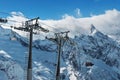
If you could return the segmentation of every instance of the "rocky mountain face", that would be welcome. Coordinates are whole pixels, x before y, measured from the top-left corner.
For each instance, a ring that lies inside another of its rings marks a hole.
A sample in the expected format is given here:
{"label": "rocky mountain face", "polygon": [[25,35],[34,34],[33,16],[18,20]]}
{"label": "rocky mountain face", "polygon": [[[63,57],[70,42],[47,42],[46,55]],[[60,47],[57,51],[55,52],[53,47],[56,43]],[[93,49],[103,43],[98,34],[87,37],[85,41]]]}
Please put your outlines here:
{"label": "rocky mountain face", "polygon": [[[61,59],[61,69],[60,74],[61,72],[61,78],[64,80],[120,80],[120,70],[119,72],[120,66],[120,47],[119,43],[115,41],[111,38],[106,35],[105,35],[99,31],[92,25],[90,31],[91,32],[87,35],[81,34],[83,35],[76,36],[72,39],[71,37],[68,41],[67,40],[64,44],[62,48]],[[8,77],[8,73],[12,75],[18,75],[14,74],[17,72],[13,69],[17,69],[19,65],[19,70],[23,71],[23,69],[25,65],[24,60],[20,58],[24,58],[26,52],[25,49],[27,48],[28,44],[28,40],[25,38],[14,32],[15,33],[13,33],[10,31],[3,30],[3,28],[0,29],[0,30],[4,32],[4,34],[0,32],[0,41],[3,43],[0,43],[0,46],[4,46],[2,47],[0,47],[1,52],[0,52],[0,68],[1,72],[3,70],[10,69],[8,67],[4,67],[4,69],[1,66],[5,66],[6,65],[2,65],[3,62],[10,65],[13,68],[9,70],[7,74],[5,71],[5,73]],[[56,46],[53,42],[46,40],[35,40],[33,43],[33,76],[34,80],[51,80],[55,79],[56,60],[57,56],[56,51],[57,47]],[[5,45],[6,43],[11,44],[10,46],[16,49],[6,49],[9,45],[7,46]],[[20,78],[17,80],[22,80],[24,76],[23,76],[22,72],[17,78]],[[12,33],[12,37],[13,37],[17,40],[15,41],[11,41],[10,36],[11,38],[11,33]],[[4,57],[6,56],[2,53],[10,55],[6,57]],[[15,80],[17,79],[12,79],[6,78],[9,80]],[[16,65],[12,65],[13,63]]]}
{"label": "rocky mountain face", "polygon": [[[69,66],[68,67],[69,78],[73,76],[76,77],[75,80],[119,80],[120,78],[120,74],[119,70],[120,66],[120,48],[119,43],[115,42],[114,40],[110,38],[106,35],[103,34],[97,30],[96,30],[94,26],[92,26],[91,29],[91,33],[88,35],[83,35],[77,36],[72,40],[73,44],[66,43],[66,44],[63,49],[64,49],[63,56],[63,58]],[[70,71],[69,69],[70,66]],[[72,80],[72,78],[70,79]]]}

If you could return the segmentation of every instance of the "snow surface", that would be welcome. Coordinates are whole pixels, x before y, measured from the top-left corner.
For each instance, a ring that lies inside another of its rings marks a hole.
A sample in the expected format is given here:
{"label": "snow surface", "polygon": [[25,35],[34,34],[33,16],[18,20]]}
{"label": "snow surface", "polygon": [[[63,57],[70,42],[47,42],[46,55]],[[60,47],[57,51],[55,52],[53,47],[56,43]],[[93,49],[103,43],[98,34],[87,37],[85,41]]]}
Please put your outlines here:
{"label": "snow surface", "polygon": [[4,72],[0,70],[0,80],[8,80],[8,78],[5,72]]}
{"label": "snow surface", "polygon": [[[91,30],[89,34],[87,35],[82,34],[78,36],[75,36],[75,38],[70,38],[69,41],[65,42],[62,53],[61,54],[61,70],[60,68],[61,78],[64,80],[120,80],[120,71],[119,73],[120,65],[120,47],[119,43],[105,35],[92,26],[90,30]],[[27,60],[26,56],[28,55],[28,47],[27,49],[28,43],[27,38],[24,37],[15,32],[14,33],[9,29],[0,28],[0,79],[2,74],[3,76],[4,74],[3,80],[22,80],[26,78],[25,74],[27,65]],[[40,40],[34,40],[33,45],[33,80],[54,80],[55,78],[55,73],[57,57],[56,50],[56,46],[53,42],[46,40],[42,40],[38,39]],[[93,64],[93,65],[86,66],[87,61],[88,62],[89,62]],[[16,38],[15,40],[11,40],[12,37]]]}
{"label": "snow surface", "polygon": [[[5,57],[12,59],[15,62],[19,64],[19,66],[23,67],[22,68],[22,71],[16,72],[18,71],[18,67],[17,64],[14,66],[12,67],[15,67],[15,72],[13,68],[12,70],[12,73],[15,75],[16,74],[20,75],[17,77],[20,79],[17,79],[18,80],[23,80],[24,78],[23,70],[26,69],[27,65],[26,62],[27,62],[25,57],[27,56],[28,52],[28,48],[23,46],[23,45],[20,44],[19,39],[18,41],[16,40],[10,40],[11,32],[9,29],[6,29],[2,31],[5,33],[0,34],[0,56],[1,54],[4,58]],[[44,79],[40,78],[40,77],[44,76],[42,77],[45,78],[47,80],[48,80],[49,77],[52,79],[54,77],[50,77],[50,76],[54,76],[55,64],[56,58],[56,54],[54,53],[49,52],[35,49],[34,47],[33,50],[33,62],[34,66],[33,69],[33,73],[36,74],[32,77],[39,80],[43,79],[42,80]],[[20,78],[19,77],[20,76],[22,76],[22,79]],[[19,74],[17,73],[21,72],[21,74]],[[46,75],[41,75],[41,74],[45,74]],[[38,65],[41,64],[43,65]],[[8,79],[11,80],[12,80],[12,79]],[[1,61],[1,57],[0,59]],[[49,69],[50,67],[50,71]],[[17,80],[16,79],[14,79],[15,80]],[[44,72],[45,71],[47,72]]]}

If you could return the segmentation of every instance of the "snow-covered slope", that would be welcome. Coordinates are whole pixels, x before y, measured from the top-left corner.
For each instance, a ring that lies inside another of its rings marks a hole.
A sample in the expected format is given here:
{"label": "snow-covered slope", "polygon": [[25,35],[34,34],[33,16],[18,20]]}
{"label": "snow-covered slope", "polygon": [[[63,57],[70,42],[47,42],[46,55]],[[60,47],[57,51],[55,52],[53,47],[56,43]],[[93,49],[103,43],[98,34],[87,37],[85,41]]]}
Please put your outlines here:
{"label": "snow-covered slope", "polygon": [[120,47],[117,42],[116,42],[110,38],[106,35],[103,34],[97,30],[96,30],[94,26],[92,26],[91,29],[91,33],[88,35],[84,35],[76,36],[74,40],[73,38],[74,44],[71,45],[67,43],[64,48],[64,55],[63,57],[66,62],[68,65],[68,67],[67,67],[70,79],[72,80],[74,76],[74,80],[120,80],[120,71],[119,73],[120,65]]}
{"label": "snow-covered slope", "polygon": [[[22,80],[27,77],[26,76],[25,74],[27,65],[27,60],[26,56],[28,55],[28,46],[27,48],[24,44],[26,41],[26,39],[25,39],[19,35],[17,33],[16,36],[13,36],[13,32],[11,30],[7,29],[5,29],[1,28],[0,31],[0,52],[1,50],[0,55],[1,57],[0,57],[0,61],[3,61],[0,64],[0,70],[2,69],[1,66],[3,66],[2,63],[6,63],[6,65],[10,65],[11,66],[10,68],[11,72],[9,70],[8,73],[11,74],[11,78],[12,76],[13,75],[20,75],[16,78],[18,79],[7,79],[10,80]],[[52,52],[53,53],[44,50],[44,51],[34,48],[33,49],[33,72],[34,76],[33,74],[33,79],[38,80],[45,80],[43,79],[47,80],[55,78],[54,77],[55,67],[56,55],[54,51],[54,53]],[[4,53],[10,56],[11,58],[9,59],[8,57],[7,59],[5,58],[3,59],[2,57],[4,57],[2,54]],[[20,74],[16,73],[19,69],[18,68],[20,67]],[[13,38],[17,38],[15,39],[11,39],[11,35],[12,37]],[[0,72],[1,75],[3,75],[3,72]],[[5,69],[8,67],[4,67]],[[12,66],[13,68],[12,70],[11,68]],[[6,80],[6,76],[5,79],[2,80]],[[13,65],[14,63],[15,65],[15,66]],[[8,74],[6,73],[5,73],[6,75]],[[22,77],[22,78],[19,77],[23,76]],[[24,69],[24,73],[23,71]],[[12,74],[10,73],[12,72]]]}
{"label": "snow-covered slope", "polygon": [[[76,37],[64,43],[63,50],[61,54],[61,78],[64,80],[120,80],[120,70],[119,72],[120,66],[120,47],[119,43],[118,43],[111,38],[110,38],[99,31],[92,25],[90,31],[89,35],[85,35],[75,36]],[[8,64],[11,65],[11,63],[14,63],[15,64],[14,68],[10,69],[12,71],[8,71],[9,74],[15,75],[16,71],[15,70],[20,70],[23,72],[26,66],[26,60],[25,56],[27,55],[27,46],[25,45],[28,45],[27,39],[14,32],[14,37],[17,39],[10,39],[11,35],[11,30],[7,30],[2,28],[0,28],[0,57],[0,62],[1,60],[0,67],[3,61],[4,63],[9,62]],[[53,80],[55,79],[56,59],[57,56],[56,51],[56,45],[50,41],[46,40],[35,40],[33,43],[33,79],[36,80]],[[7,80],[7,75],[8,74],[3,72],[1,66],[0,69],[0,75],[5,75],[4,80]],[[20,80],[22,80],[24,77],[25,79],[25,72],[18,75],[17,75]],[[8,80],[12,80],[12,79],[8,79]],[[5,69],[7,68],[5,67],[4,67]],[[13,79],[13,80],[17,80],[15,79]]]}
{"label": "snow-covered slope", "polygon": [[[11,56],[9,56],[6,52],[3,51],[2,50],[0,51],[0,70],[6,74],[6,77],[3,77],[1,76],[1,80],[6,80],[4,78],[6,78],[7,80],[23,80],[23,70],[20,65],[16,63],[17,62],[11,59]],[[7,78],[6,78],[7,77]]]}

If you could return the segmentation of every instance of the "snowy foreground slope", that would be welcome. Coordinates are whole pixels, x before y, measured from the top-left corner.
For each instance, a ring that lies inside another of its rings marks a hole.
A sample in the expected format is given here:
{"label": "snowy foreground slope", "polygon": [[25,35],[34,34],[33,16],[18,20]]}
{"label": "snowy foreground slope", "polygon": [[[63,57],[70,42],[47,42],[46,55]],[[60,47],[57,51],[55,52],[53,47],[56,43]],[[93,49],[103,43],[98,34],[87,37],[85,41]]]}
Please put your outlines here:
{"label": "snowy foreground slope", "polygon": [[[86,35],[75,36],[75,38],[70,40],[66,42],[65,43],[63,47],[63,51],[61,55],[61,78],[64,80],[120,80],[120,44],[115,41],[107,36],[96,30],[94,26],[92,26],[90,32],[90,34]],[[27,46],[28,46],[26,38],[25,38],[14,32],[14,35],[10,30],[0,27],[0,80],[21,80],[25,79],[26,62],[27,62],[25,57],[27,54],[28,49]],[[36,80],[54,80],[55,78],[56,60],[56,45],[50,41],[46,40],[35,40],[33,43],[33,79]],[[10,39],[13,35],[16,39],[12,40]]]}

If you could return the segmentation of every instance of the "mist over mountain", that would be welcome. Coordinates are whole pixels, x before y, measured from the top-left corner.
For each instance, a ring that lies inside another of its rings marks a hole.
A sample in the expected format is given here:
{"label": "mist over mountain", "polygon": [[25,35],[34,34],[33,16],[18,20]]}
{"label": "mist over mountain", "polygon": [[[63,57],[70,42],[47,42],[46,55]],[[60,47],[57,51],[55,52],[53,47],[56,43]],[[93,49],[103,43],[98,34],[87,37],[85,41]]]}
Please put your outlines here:
{"label": "mist over mountain", "polygon": [[[97,15],[93,15],[92,13],[91,17],[89,17],[81,18],[83,17],[77,18],[71,15],[66,14],[62,16],[62,18],[58,20],[54,20],[50,19],[44,20],[40,19],[39,22],[41,26],[50,30],[50,31],[57,32],[65,31],[69,30],[70,32],[69,36],[72,37],[76,36],[74,35],[85,34],[89,34],[89,32],[91,24],[93,24],[97,29],[105,34],[106,34],[112,37],[113,38],[117,39],[120,33],[119,34],[120,27],[119,29],[120,25],[120,22],[119,24],[120,18],[119,20],[120,15],[120,11],[116,10],[117,9],[114,9],[110,10],[106,10],[104,14]],[[5,25],[4,26],[4,27],[9,28],[10,25],[18,27],[23,25],[20,23],[19,22],[25,23],[23,22],[29,19],[25,17],[23,13],[19,12],[11,12],[11,16],[8,16],[7,19],[10,20],[12,20],[7,22],[9,23]],[[11,21],[16,21],[18,22],[11,22]],[[45,35],[44,33],[41,35]],[[23,34],[22,31],[21,34]],[[114,36],[117,35],[117,37]]]}

